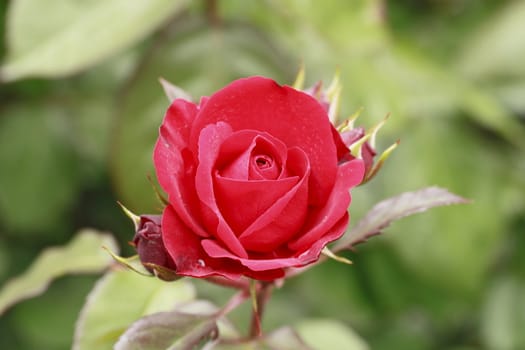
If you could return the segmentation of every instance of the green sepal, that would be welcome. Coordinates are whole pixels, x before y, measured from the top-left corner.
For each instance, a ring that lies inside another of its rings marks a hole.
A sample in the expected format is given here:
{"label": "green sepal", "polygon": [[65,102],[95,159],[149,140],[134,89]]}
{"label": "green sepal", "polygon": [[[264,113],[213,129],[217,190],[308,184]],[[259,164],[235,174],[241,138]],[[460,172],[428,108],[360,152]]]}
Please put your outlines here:
{"label": "green sepal", "polygon": [[192,99],[191,95],[181,88],[173,84],[161,77],[160,76],[159,81],[163,88],[164,92],[168,99],[170,103],[177,99],[183,99],[191,102],[193,100]]}
{"label": "green sepal", "polygon": [[353,263],[352,261],[344,257],[339,256],[332,252],[328,247],[324,247],[321,253],[326,256],[332,259],[345,264],[352,265]]}
{"label": "green sepal", "polygon": [[305,77],[305,68],[304,63],[301,62],[300,67],[295,80],[292,86],[294,89],[298,90],[302,90],[304,89]]}
{"label": "green sepal", "polygon": [[143,263],[143,266],[152,270],[154,275],[158,278],[165,281],[174,281],[179,279],[183,277],[183,276],[177,274],[175,270],[170,269],[163,266],[151,263]]}
{"label": "green sepal", "polygon": [[127,216],[131,219],[134,224],[135,230],[136,231],[139,229],[141,220],[139,216],[135,214],[125,207],[121,202],[117,201],[117,203],[121,208],[126,215]]}
{"label": "green sepal", "polygon": [[[141,275],[149,277],[153,277],[154,276],[162,280],[167,281],[173,281],[181,278],[183,276],[177,275],[175,270],[170,269],[163,266],[152,263],[147,263],[141,262],[138,254],[130,257],[123,257],[116,254],[106,247],[103,247],[112,257],[115,261],[127,268]],[[151,273],[148,269],[151,269]]]}
{"label": "green sepal", "polygon": [[340,82],[340,72],[341,71],[337,70],[332,81],[330,85],[326,91],[326,96],[328,100],[329,104],[328,115],[330,120],[334,125],[337,120],[340,107],[340,98],[342,90],[342,85]]}
{"label": "green sepal", "polygon": [[375,148],[376,138],[377,134],[382,127],[383,127],[390,116],[390,113],[388,113],[381,121],[372,128],[369,132],[371,134],[369,143],[374,150]]}
{"label": "green sepal", "polygon": [[357,110],[351,115],[341,124],[337,127],[337,131],[340,133],[347,131],[348,131],[354,128],[354,123],[360,115],[364,109],[364,107],[361,107]]}
{"label": "green sepal", "polygon": [[397,140],[396,142],[389,147],[382,153],[373,167],[363,180],[360,185],[362,185],[366,183],[376,176],[378,172],[381,168],[390,155],[397,147],[400,144],[400,140]]}
{"label": "green sepal", "polygon": [[142,264],[138,255],[134,255],[130,257],[124,257],[120,256],[104,245],[102,248],[106,250],[111,256],[115,261],[127,268],[141,275],[149,277],[153,276]]}
{"label": "green sepal", "polygon": [[153,180],[149,174],[148,173],[147,178],[151,185],[155,193],[156,197],[163,206],[168,206],[169,204],[169,202],[167,198],[162,194]]}
{"label": "green sepal", "polygon": [[361,149],[364,144],[370,139],[371,135],[371,133],[367,133],[361,138],[355,142],[349,147],[351,155],[357,158],[361,159]]}

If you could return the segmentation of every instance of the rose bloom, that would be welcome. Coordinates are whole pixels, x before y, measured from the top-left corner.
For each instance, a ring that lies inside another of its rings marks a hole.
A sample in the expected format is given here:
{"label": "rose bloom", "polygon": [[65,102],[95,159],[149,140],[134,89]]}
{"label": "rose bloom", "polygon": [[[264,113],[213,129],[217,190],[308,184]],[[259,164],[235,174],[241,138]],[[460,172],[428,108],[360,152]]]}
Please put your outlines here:
{"label": "rose bloom", "polygon": [[154,163],[159,183],[169,196],[169,204],[162,213],[161,231],[163,243],[176,268],[177,274],[196,277],[218,275],[235,280],[243,275],[260,280],[271,280],[283,277],[285,268],[302,266],[315,262],[326,244],[341,237],[349,222],[350,189],[362,181],[364,168],[362,160],[353,158],[339,134],[329,121],[325,108],[314,98],[305,93],[261,77],[252,77],[236,81],[197,104],[181,99],[174,100],[164,118],[154,152]]}

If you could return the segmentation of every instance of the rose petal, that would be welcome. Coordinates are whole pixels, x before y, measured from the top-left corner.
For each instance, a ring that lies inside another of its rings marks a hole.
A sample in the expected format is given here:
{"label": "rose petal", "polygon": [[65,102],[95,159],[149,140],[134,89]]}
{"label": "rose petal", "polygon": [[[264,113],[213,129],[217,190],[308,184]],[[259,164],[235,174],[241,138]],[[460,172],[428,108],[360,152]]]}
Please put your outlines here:
{"label": "rose petal", "polygon": [[194,233],[184,224],[175,211],[173,207],[169,206],[165,208],[162,219],[162,238],[167,251],[175,263],[177,274],[181,275],[197,277],[205,277],[213,275],[220,275],[230,279],[238,279],[243,273],[243,268],[230,260],[216,259],[211,259],[204,251],[201,246],[200,237]]}
{"label": "rose petal", "polygon": [[337,157],[340,162],[343,161],[347,161],[353,159],[353,158],[350,153],[349,149],[342,138],[342,136],[332,124],[331,130],[334,141],[337,151]]}
{"label": "rose petal", "polygon": [[156,143],[153,156],[157,177],[161,186],[169,195],[169,200],[185,224],[194,232],[201,236],[209,236],[195,217],[198,212],[196,198],[193,183],[192,169],[194,169],[193,160],[187,148],[187,144],[190,126],[197,112],[197,108],[194,104],[181,99],[173,101],[166,114],[160,130],[160,135]]}
{"label": "rose petal", "polygon": [[308,199],[308,182],[310,171],[309,163],[304,152],[298,148],[292,148],[289,152],[288,158],[290,165],[289,172],[299,175],[300,181],[286,193],[279,198],[246,229],[239,237],[240,241],[247,250],[258,252],[267,252],[272,251],[295,235],[303,224],[307,213]]}
{"label": "rose petal", "polygon": [[320,205],[326,202],[335,181],[337,170],[337,152],[332,133],[332,128],[325,110],[315,99],[306,94],[286,86],[280,86],[270,79],[259,77],[254,77],[238,80],[212,95],[200,111],[192,127],[190,135],[190,147],[196,148],[198,144],[200,131],[207,125],[221,121],[228,123],[234,131],[249,129],[266,132],[285,143],[289,148],[297,146],[305,151],[311,164],[312,170],[310,180],[310,203],[314,205]]}
{"label": "rose petal", "polygon": [[[265,154],[272,157],[280,169],[286,162],[287,148],[285,144],[266,133],[252,130],[244,130],[234,133],[222,143],[216,166],[222,176],[237,179],[268,179],[268,176],[264,176],[259,169],[252,169],[253,163],[253,153]],[[278,170],[280,176],[283,176],[282,171]],[[276,178],[277,176],[271,177]]]}
{"label": "rose petal", "polygon": [[220,176],[216,176],[215,181],[216,189],[215,193],[218,206],[222,214],[233,230],[238,234],[242,233],[255,219],[260,216],[272,205],[289,191],[300,179],[296,176],[279,180],[268,180],[246,181],[224,178]]}
{"label": "rose petal", "polygon": [[279,269],[291,267],[298,267],[306,265],[316,261],[319,257],[321,251],[328,243],[341,237],[345,230],[348,223],[349,214],[346,214],[317,241],[307,250],[297,256],[281,258],[255,259],[251,259],[241,258],[232,254],[221,246],[216,241],[209,239],[203,239],[201,243],[204,250],[209,256],[216,258],[227,258],[239,262],[244,266],[253,271],[262,271],[274,269]]}
{"label": "rose petal", "polygon": [[288,245],[289,249],[296,251],[300,251],[306,249],[323,236],[327,229],[331,227],[347,212],[351,199],[349,190],[361,182],[364,175],[364,165],[362,160],[355,159],[339,166],[337,179],[330,196],[325,206],[319,211],[308,218],[305,233],[300,235],[295,241],[291,241]]}
{"label": "rose petal", "polygon": [[219,209],[216,198],[213,181],[214,168],[219,152],[220,145],[232,132],[228,124],[222,122],[215,124],[209,125],[202,130],[199,139],[199,143],[198,154],[199,164],[196,171],[195,182],[195,187],[199,198],[205,206],[203,212],[203,218],[206,220],[211,232],[216,234],[216,237],[222,241],[232,252],[242,257],[248,257],[247,253],[226,221]]}

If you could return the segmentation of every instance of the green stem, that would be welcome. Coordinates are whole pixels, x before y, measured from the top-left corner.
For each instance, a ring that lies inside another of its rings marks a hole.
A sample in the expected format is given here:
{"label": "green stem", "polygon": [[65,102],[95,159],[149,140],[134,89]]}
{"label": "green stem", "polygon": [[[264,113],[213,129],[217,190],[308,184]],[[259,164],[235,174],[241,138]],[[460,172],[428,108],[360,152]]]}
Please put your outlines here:
{"label": "green stem", "polygon": [[265,308],[265,306],[269,299],[270,298],[273,285],[269,283],[259,282],[253,281],[250,289],[252,297],[252,315],[250,333],[250,338],[252,339],[257,338],[262,336],[262,329],[261,322]]}

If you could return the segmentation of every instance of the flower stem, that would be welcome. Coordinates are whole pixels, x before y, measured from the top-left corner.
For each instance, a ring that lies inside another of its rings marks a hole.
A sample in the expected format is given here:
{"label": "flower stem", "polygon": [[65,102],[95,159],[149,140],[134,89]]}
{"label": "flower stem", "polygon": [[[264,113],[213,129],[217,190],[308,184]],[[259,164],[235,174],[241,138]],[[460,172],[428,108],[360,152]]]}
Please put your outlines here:
{"label": "flower stem", "polygon": [[253,281],[250,289],[252,297],[252,315],[250,331],[250,339],[261,337],[262,335],[262,331],[261,322],[265,307],[265,306],[271,295],[273,285],[269,283],[264,283]]}

